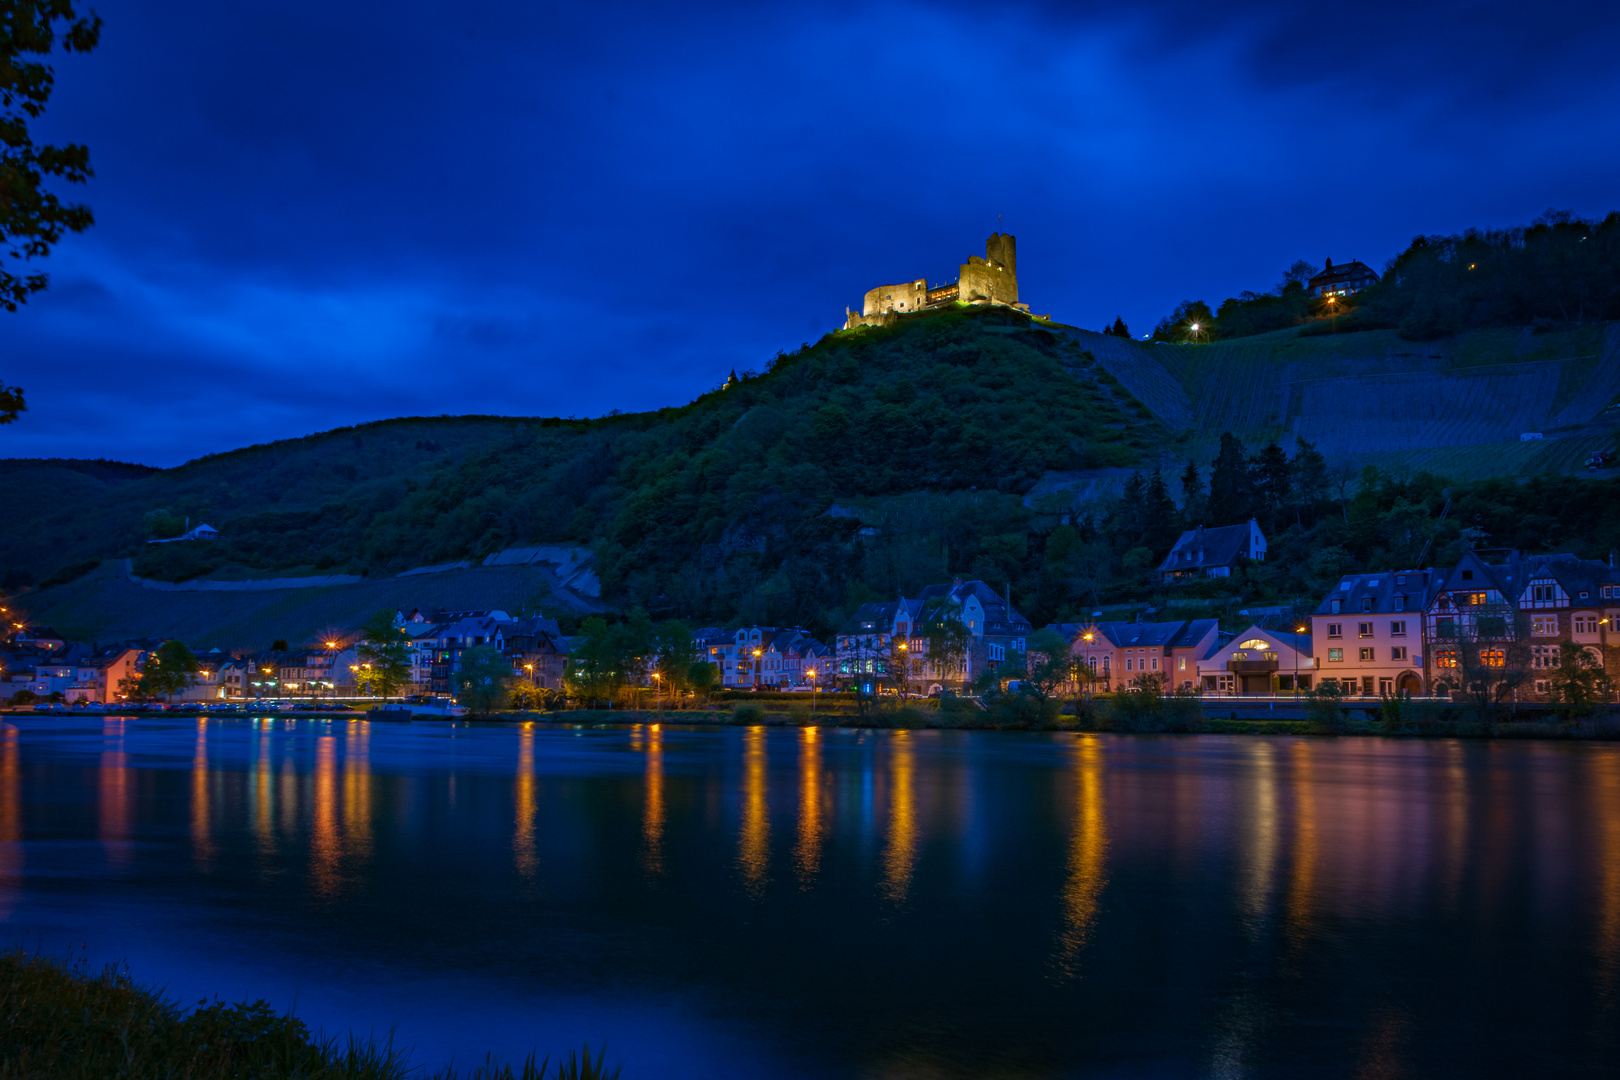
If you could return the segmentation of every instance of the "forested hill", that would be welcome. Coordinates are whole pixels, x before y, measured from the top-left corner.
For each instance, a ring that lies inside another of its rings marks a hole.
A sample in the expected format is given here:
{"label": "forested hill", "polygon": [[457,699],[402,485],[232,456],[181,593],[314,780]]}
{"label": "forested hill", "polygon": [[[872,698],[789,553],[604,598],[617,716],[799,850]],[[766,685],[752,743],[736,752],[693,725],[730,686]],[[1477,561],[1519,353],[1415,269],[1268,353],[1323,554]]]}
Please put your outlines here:
{"label": "forested hill", "polygon": [[[0,462],[0,499],[12,510],[0,535],[0,564],[9,588],[71,577],[101,559],[132,555],[142,575],[178,580],[245,567],[263,570],[381,574],[473,557],[525,542],[576,542],[595,548],[605,599],[662,614],[816,624],[854,603],[959,572],[1006,580],[1029,555],[1026,494],[1049,471],[1137,467],[1177,437],[1070,336],[1008,311],[974,309],[918,317],[895,327],[827,338],[678,408],[585,421],[478,417],[387,421],[209,457],[146,476],[72,462]],[[176,534],[187,519],[219,528],[219,542],[146,545],[148,537]]]}

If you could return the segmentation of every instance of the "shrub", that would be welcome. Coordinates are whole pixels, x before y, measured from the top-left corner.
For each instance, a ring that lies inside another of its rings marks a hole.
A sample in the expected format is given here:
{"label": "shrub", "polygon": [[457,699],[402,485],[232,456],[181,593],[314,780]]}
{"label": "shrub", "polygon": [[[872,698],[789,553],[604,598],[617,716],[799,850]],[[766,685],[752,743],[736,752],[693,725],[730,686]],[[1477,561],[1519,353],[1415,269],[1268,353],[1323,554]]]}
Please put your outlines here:
{"label": "shrub", "polygon": [[763,706],[757,702],[742,702],[735,706],[731,715],[731,722],[740,725],[756,725],[762,723],[765,715]]}
{"label": "shrub", "polygon": [[1319,733],[1339,734],[1349,729],[1345,712],[1341,707],[1339,690],[1335,684],[1327,683],[1312,690],[1306,697],[1306,718],[1313,730]]}

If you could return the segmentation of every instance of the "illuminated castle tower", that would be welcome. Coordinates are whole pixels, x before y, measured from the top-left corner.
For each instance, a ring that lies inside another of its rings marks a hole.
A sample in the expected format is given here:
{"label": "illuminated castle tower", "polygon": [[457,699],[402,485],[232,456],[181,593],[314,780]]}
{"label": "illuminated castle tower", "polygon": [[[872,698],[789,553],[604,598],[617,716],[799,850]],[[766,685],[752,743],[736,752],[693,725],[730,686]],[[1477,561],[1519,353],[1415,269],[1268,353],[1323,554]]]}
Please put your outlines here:
{"label": "illuminated castle tower", "polygon": [[846,309],[846,329],[862,326],[879,326],[895,322],[902,315],[956,303],[989,304],[1013,307],[1028,313],[1029,307],[1019,301],[1016,273],[1016,240],[1012,234],[993,233],[986,241],[986,257],[973,256],[960,267],[957,281],[930,289],[925,279],[874,288],[865,294],[862,311],[858,314]]}

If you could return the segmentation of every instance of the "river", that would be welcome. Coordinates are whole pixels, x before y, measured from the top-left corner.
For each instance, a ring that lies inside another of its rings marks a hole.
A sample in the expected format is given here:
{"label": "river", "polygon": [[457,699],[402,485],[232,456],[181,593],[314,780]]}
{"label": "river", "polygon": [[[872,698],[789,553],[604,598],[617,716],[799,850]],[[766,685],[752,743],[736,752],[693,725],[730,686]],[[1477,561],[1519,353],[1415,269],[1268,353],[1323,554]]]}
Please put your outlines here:
{"label": "river", "polygon": [[129,965],[137,980],[164,985],[180,999],[263,997],[326,1030],[394,1035],[425,1064],[469,1064],[604,1041],[627,1080],[697,1077],[1227,1077],[1612,1076],[1620,1071],[1620,747],[1604,744],[747,728],[490,726],[345,720],[20,717],[0,728],[0,914],[10,944]]}

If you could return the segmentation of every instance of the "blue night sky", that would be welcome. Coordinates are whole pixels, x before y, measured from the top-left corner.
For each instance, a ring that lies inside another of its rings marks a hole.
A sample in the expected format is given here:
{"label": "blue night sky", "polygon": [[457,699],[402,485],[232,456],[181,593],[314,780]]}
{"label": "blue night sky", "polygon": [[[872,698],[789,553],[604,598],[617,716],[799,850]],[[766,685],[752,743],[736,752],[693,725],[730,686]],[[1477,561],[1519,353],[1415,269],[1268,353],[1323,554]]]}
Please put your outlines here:
{"label": "blue night sky", "polygon": [[1121,314],[1139,336],[1178,301],[1272,288],[1293,259],[1384,262],[1420,233],[1525,223],[1552,206],[1593,217],[1620,206],[1619,4],[1493,3],[1100,3],[672,5],[292,0],[93,0],[107,25],[96,53],[56,59],[58,91],[36,137],[88,143],[98,176],[83,192],[98,221],[45,262],[53,288],[18,315],[0,314],[0,379],[26,387],[32,411],[0,434],[6,456],[106,457],[167,466],[215,451],[391,416],[478,413],[587,415],[676,404],[833,328],[871,285],[921,276],[945,281],[1000,223],[1019,237],[1020,291],[1035,311],[1095,329]]}

